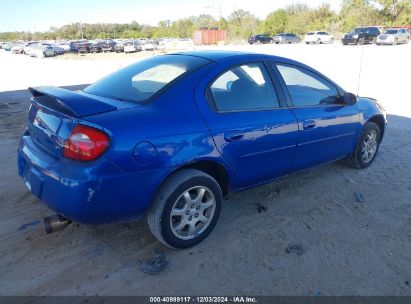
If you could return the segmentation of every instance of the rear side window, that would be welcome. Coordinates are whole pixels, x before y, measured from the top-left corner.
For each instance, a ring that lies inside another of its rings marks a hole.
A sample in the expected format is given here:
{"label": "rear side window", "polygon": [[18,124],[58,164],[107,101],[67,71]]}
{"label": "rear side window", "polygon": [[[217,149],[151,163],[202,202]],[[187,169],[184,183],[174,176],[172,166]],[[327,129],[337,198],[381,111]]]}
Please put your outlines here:
{"label": "rear side window", "polygon": [[277,67],[286,85],[294,106],[299,107],[320,105],[337,104],[340,102],[339,94],[335,86],[318,75],[307,70],[299,67],[278,64]]}
{"label": "rear side window", "polygon": [[263,110],[270,109],[279,107],[279,102],[273,85],[266,69],[263,63],[251,63],[234,67],[221,75],[211,84],[210,88],[217,111],[234,111]]}
{"label": "rear side window", "polygon": [[209,63],[209,60],[198,57],[179,55],[162,55],[143,60],[119,70],[113,73],[99,81],[87,87],[84,91],[90,94],[143,104],[146,102],[155,94],[178,79],[200,67]]}

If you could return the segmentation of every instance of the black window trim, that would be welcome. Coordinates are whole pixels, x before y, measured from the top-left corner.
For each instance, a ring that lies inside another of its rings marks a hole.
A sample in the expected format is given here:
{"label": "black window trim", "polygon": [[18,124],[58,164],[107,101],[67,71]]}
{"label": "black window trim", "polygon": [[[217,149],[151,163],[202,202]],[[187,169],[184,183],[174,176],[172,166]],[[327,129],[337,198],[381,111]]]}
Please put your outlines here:
{"label": "black window trim", "polygon": [[279,61],[271,60],[270,62],[272,68],[280,82],[282,90],[283,90],[286,97],[288,108],[293,109],[306,108],[310,108],[343,106],[350,106],[344,103],[332,104],[319,104],[315,105],[297,106],[294,105],[290,94],[287,86],[280,72],[277,67],[277,65],[289,66],[290,67],[295,68],[299,70],[307,71],[315,75],[331,85],[335,88],[339,96],[339,99],[342,100],[344,95],[345,91],[341,88],[335,83],[326,77],[310,69],[305,68],[305,67],[290,63],[287,63]]}
{"label": "black window trim", "polygon": [[[289,109],[286,103],[286,98],[283,94],[280,84],[276,81],[275,76],[273,72],[270,63],[266,60],[263,59],[259,60],[252,60],[246,61],[239,63],[234,64],[225,69],[216,75],[207,85],[205,91],[205,96],[208,104],[213,111],[218,114],[222,114],[244,112],[258,112]],[[265,68],[275,92],[280,107],[276,107],[261,109],[256,109],[234,110],[218,110],[216,106],[215,100],[213,95],[211,89],[212,84],[221,76],[225,73],[237,67],[241,67],[243,65],[251,64],[254,63],[261,63]]]}

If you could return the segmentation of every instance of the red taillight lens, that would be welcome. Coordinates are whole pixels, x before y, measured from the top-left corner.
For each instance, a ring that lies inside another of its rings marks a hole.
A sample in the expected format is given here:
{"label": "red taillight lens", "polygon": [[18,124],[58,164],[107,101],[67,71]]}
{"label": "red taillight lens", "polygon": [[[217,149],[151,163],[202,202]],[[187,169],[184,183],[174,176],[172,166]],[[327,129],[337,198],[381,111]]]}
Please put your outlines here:
{"label": "red taillight lens", "polygon": [[94,128],[83,125],[77,125],[72,131],[69,137],[66,141],[64,145],[63,155],[68,158],[81,161],[89,161],[94,160],[100,156],[106,151],[110,144],[110,139],[108,135],[102,131],[98,130]]}

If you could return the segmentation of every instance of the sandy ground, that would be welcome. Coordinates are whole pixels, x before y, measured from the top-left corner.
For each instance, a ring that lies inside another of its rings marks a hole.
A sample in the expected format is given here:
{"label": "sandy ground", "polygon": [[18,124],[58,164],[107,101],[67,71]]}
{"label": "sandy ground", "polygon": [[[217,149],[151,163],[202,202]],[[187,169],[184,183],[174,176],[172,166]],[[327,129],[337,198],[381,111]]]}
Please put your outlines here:
{"label": "sandy ground", "polygon": [[[24,128],[29,95],[25,88],[32,85],[79,85],[93,82],[105,74],[138,59],[121,54],[103,60],[62,58],[33,59],[0,51],[0,169],[0,295],[220,295],[411,295],[411,141],[411,113],[409,91],[411,65],[410,56],[411,45],[390,47],[364,46],[360,95],[376,97],[384,102],[388,110],[389,125],[378,156],[372,166],[365,170],[356,170],[339,163],[324,166],[305,172],[292,175],[280,181],[237,194],[224,203],[221,218],[214,232],[201,244],[191,249],[174,251],[164,247],[152,237],[145,222],[94,226],[72,224],[64,231],[50,235],[44,233],[41,218],[54,213],[34,199],[16,173],[15,154],[19,136]],[[333,78],[349,91],[357,92],[361,47],[344,47],[337,45],[236,46],[232,48],[282,55],[307,63]],[[150,257],[152,250],[157,247],[165,251],[169,264],[164,272],[154,277],[143,273],[136,268],[137,260]],[[289,244],[301,244],[304,250],[304,254],[285,253]],[[361,193],[366,201],[358,203],[353,193]]]}

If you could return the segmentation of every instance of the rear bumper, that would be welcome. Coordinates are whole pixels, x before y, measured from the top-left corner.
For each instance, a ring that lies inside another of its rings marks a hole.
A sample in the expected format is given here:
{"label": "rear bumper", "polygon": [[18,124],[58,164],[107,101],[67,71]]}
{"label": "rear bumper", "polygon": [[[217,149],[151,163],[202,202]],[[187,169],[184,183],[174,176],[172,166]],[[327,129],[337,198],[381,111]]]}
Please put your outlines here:
{"label": "rear bumper", "polygon": [[18,150],[17,162],[19,174],[22,178],[32,193],[51,209],[63,215],[73,221],[90,224],[107,223],[118,221],[135,220],[141,218],[145,211],[149,206],[155,191],[167,173],[162,170],[138,172],[125,172],[103,157],[91,163],[76,162],[66,159],[57,159],[45,152],[34,143],[29,135],[23,135]]}

